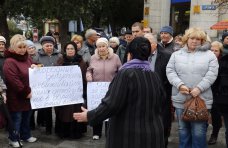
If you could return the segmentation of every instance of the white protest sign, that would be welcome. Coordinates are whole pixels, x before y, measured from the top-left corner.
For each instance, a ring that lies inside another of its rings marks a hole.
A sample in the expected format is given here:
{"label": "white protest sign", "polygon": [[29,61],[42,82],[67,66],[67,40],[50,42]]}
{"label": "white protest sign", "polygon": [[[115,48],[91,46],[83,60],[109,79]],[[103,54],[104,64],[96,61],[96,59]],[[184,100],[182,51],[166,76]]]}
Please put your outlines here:
{"label": "white protest sign", "polygon": [[60,106],[72,104],[83,103],[83,89],[82,76],[80,68],[77,66],[56,66],[52,67],[48,67],[32,68],[34,69],[29,68],[29,80],[30,86],[32,90],[32,94],[31,103],[32,109],[51,107],[56,106]]}
{"label": "white protest sign", "polygon": [[87,104],[88,110],[90,110],[95,109],[101,102],[101,98],[102,100],[105,96],[108,90],[108,89],[110,82],[90,82],[88,83],[87,84]]}

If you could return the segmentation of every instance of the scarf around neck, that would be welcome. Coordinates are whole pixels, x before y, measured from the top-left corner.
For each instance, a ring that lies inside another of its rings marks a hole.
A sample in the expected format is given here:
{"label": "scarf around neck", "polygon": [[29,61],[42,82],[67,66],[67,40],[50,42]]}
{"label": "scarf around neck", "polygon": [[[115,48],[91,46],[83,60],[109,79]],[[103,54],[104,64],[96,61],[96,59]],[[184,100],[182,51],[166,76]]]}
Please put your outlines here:
{"label": "scarf around neck", "polygon": [[142,69],[144,71],[152,71],[150,67],[150,63],[147,61],[143,61],[138,59],[135,59],[131,60],[123,65],[121,68],[121,70],[124,69],[134,68],[138,69]]}

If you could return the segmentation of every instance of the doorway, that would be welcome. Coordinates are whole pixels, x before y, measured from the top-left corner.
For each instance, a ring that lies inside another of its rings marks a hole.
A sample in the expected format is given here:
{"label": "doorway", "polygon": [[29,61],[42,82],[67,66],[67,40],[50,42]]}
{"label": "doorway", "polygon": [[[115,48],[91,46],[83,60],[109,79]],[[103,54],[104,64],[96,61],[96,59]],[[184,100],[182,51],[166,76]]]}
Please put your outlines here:
{"label": "doorway", "polygon": [[171,9],[170,23],[174,30],[174,36],[180,34],[184,34],[185,30],[189,28],[190,14],[190,2],[182,2],[174,3],[172,0]]}

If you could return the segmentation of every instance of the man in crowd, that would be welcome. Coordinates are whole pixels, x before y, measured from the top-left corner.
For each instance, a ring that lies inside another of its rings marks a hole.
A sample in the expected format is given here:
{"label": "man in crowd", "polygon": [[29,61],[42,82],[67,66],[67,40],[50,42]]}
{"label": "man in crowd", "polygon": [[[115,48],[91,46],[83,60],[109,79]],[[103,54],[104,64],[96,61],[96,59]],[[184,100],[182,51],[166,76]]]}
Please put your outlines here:
{"label": "man in crowd", "polygon": [[223,49],[224,52],[228,51],[228,32],[225,32],[222,36],[222,40],[224,51]]}
{"label": "man in crowd", "polygon": [[174,47],[175,43],[174,45],[173,34],[173,28],[170,26],[165,26],[161,28],[160,33],[161,42],[158,44],[165,49],[163,50],[170,53],[172,53],[174,52]]}
{"label": "man in crowd", "polygon": [[132,26],[132,34],[134,38],[137,37],[142,37],[144,35],[143,30],[143,24],[139,22],[135,22]]}
{"label": "man in crowd", "polygon": [[83,46],[85,47],[83,48],[88,48],[91,55],[93,55],[96,48],[95,44],[97,39],[98,39],[97,33],[96,30],[92,29],[88,29],[85,34],[86,41],[85,41]]}
{"label": "man in crowd", "polygon": [[132,32],[129,30],[128,30],[125,32],[124,39],[125,40],[127,44],[124,46],[125,45],[120,45],[116,53],[119,57],[121,61],[122,65],[124,62],[124,58],[126,51],[126,46],[128,46],[133,39]]}
{"label": "man in crowd", "polygon": [[0,36],[0,74],[1,78],[4,78],[3,75],[2,69],[4,61],[5,61],[4,52],[6,48],[5,47],[6,43],[6,39],[2,36]]}
{"label": "man in crowd", "polygon": [[166,74],[166,67],[170,58],[171,54],[163,51],[161,46],[157,44],[157,39],[152,33],[148,33],[143,36],[146,38],[150,41],[151,45],[151,54],[148,59],[149,63],[150,61],[150,66],[153,71],[157,73],[162,83],[164,90],[165,94],[166,92],[166,97],[163,103],[163,109],[162,116],[164,129],[165,147],[167,148],[168,142],[168,138],[170,134],[170,129],[172,121],[171,102],[171,89],[172,89],[171,85],[168,80]]}
{"label": "man in crowd", "polygon": [[[137,37],[141,37],[144,36],[143,28],[143,24],[139,22],[135,22],[132,26],[131,28],[133,39],[132,40]],[[126,52],[124,56],[124,58],[122,64],[126,63],[127,61],[128,47],[127,49],[128,45],[126,48]]]}
{"label": "man in crowd", "polygon": [[144,27],[143,30],[144,34],[149,33],[153,33],[153,29],[151,27],[147,26],[148,27]]}

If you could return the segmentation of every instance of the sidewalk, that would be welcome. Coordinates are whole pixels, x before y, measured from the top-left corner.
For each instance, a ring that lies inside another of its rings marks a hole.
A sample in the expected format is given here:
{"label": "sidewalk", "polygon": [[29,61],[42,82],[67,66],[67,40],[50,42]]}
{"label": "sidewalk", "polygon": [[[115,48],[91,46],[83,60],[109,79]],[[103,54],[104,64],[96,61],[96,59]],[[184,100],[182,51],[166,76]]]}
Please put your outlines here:
{"label": "sidewalk", "polygon": [[[36,130],[32,131],[33,136],[37,137],[38,141],[35,143],[23,143],[23,148],[105,148],[105,138],[104,133],[101,139],[96,141],[92,140],[92,128],[88,126],[88,131],[85,135],[84,137],[79,140],[63,140],[59,138],[54,134],[50,135],[49,136],[45,135],[45,129],[43,128],[37,128]],[[174,122],[172,126],[172,130],[170,139],[169,140],[169,144],[168,148],[178,148],[178,135],[177,122]],[[219,135],[217,144],[216,145],[208,146],[208,148],[226,148],[225,143],[225,132],[224,128],[221,128]],[[8,134],[4,131],[6,130],[0,130],[0,148],[11,148],[8,144],[7,136]],[[212,126],[209,126],[208,129],[208,134],[207,132],[208,138],[209,138],[211,131]]]}

